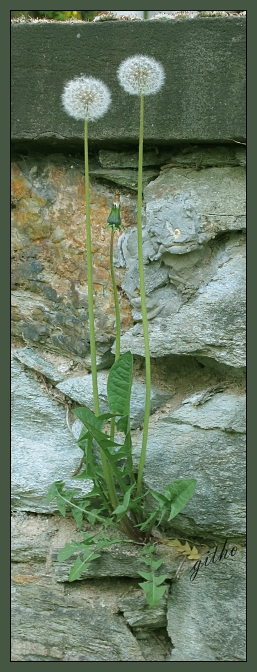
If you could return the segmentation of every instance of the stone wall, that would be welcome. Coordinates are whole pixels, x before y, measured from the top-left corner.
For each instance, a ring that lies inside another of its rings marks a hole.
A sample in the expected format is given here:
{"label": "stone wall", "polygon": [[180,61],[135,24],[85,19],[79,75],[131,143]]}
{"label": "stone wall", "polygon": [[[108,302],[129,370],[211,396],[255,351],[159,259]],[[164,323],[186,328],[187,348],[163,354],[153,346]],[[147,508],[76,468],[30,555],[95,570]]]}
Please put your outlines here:
{"label": "stone wall", "polygon": [[[244,18],[232,16],[164,21],[54,24],[45,22],[13,24],[12,290],[13,508],[13,661],[244,661],[245,531],[245,179]],[[77,582],[68,584],[69,562],[57,563],[57,553],[66,541],[81,537],[72,518],[61,518],[54,504],[46,505],[46,494],[51,482],[63,479],[69,485],[82,453],[76,443],[78,423],[71,411],[78,403],[93,408],[88,321],[83,149],[81,124],[67,117],[59,104],[63,83],[83,71],[102,78],[112,88],[113,112],[90,126],[90,187],[97,353],[101,406],[106,411],[106,381],[115,353],[115,317],[109,271],[109,230],[105,228],[115,190],[120,191],[122,231],[115,234],[115,267],[122,317],[122,351],[131,350],[134,356],[134,378],[131,407],[135,463],[139,457],[144,407],[144,352],[141,320],[136,231],[138,102],[119,91],[115,72],[121,60],[139,51],[160,59],[166,69],[166,82],[161,93],[146,102],[144,162],[144,258],[152,369],[151,413],[144,484],[162,492],[166,484],[179,477],[197,477],[197,489],[191,501],[171,523],[165,523],[161,537],[187,539],[198,545],[204,559],[217,547],[222,560],[202,566],[192,582],[192,561],[186,561],[180,570],[181,558],[172,547],[159,543],[156,552],[165,556],[165,570],[169,577],[167,591],[158,608],[151,610],[138,586],[139,552],[135,544],[110,548]],[[221,553],[223,547],[235,550],[234,555]]]}

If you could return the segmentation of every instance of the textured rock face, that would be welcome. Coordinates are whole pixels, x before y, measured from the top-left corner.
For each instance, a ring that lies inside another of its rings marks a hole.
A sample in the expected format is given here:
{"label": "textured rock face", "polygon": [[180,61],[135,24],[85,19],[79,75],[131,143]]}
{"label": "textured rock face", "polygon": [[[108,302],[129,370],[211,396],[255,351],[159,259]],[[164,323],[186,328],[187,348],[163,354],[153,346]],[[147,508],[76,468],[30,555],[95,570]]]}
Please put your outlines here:
{"label": "textured rock face", "polygon": [[[54,155],[47,159],[27,159],[14,163],[12,176],[13,230],[12,238],[13,254],[13,334],[36,346],[67,355],[90,364],[87,300],[87,281],[85,239],[85,206],[83,160],[79,159],[69,161],[62,156]],[[114,325],[115,317],[109,267],[110,232],[105,228],[112,202],[114,192],[95,183],[91,187],[91,212],[92,248],[94,263],[94,279],[95,307],[99,366],[109,366],[113,359],[110,355],[110,349],[114,339],[115,329]],[[134,200],[129,195],[123,199],[122,215],[124,227],[134,222]],[[133,323],[128,302],[121,296],[122,325],[125,329]],[[120,285],[124,272],[121,268],[117,273],[117,284]]]}
{"label": "textured rock face", "polygon": [[[207,390],[187,400],[175,411],[157,422],[149,434],[144,478],[146,486],[161,491],[167,484],[180,477],[187,478],[194,476],[197,480],[197,486],[193,497],[180,513],[169,524],[172,531],[183,536],[193,535],[208,538],[245,536],[245,397],[237,395]],[[139,455],[140,443],[135,454]]]}
{"label": "textured rock face", "polygon": [[[166,630],[167,620],[167,594],[157,608],[151,609],[147,603],[143,593],[138,587],[137,574],[137,570],[145,567],[139,559],[141,548],[132,544],[117,545],[101,555],[97,562],[96,579],[67,584],[69,566],[56,561],[57,550],[66,542],[79,537],[74,521],[56,516],[36,516],[19,512],[13,516],[12,531],[13,546],[12,591],[13,606],[12,611],[12,661],[127,661],[170,660],[171,642]],[[165,570],[173,577],[180,562],[180,557],[174,553],[174,549],[164,549],[166,556]],[[93,532],[94,528],[87,527],[88,531]],[[89,572],[82,578],[89,578]]]}
{"label": "textured rock face", "polygon": [[[94,410],[92,375],[70,378],[63,382],[58,384],[57,388],[67,396],[81,404],[86,406],[92,410]],[[143,424],[144,418],[145,390],[145,385],[136,380],[132,385],[130,411],[130,423],[131,429],[136,429]],[[98,378],[98,387],[100,402],[100,409],[101,413],[109,412],[109,408],[107,394],[107,386],[108,372],[100,372]],[[171,398],[172,394],[162,392],[151,388],[151,411],[152,413],[167,402]]]}
{"label": "textured rock face", "polygon": [[[140,558],[141,548],[130,543],[105,550],[76,583],[67,583],[74,557],[60,564],[56,556],[66,541],[81,538],[73,519],[59,517],[55,502],[45,505],[49,484],[58,479],[84,493],[91,485],[85,480],[71,480],[82,454],[75,441],[79,422],[71,412],[78,403],[92,408],[85,251],[83,159],[60,155],[19,157],[13,167],[13,333],[16,338],[13,365],[13,620],[13,661],[229,661],[244,660],[244,584],[245,482],[244,331],[245,318],[244,149],[239,146],[193,146],[146,149],[144,156],[144,259],[152,364],[152,406],[143,483],[162,493],[165,486],[177,478],[196,477],[198,486],[192,499],[175,519],[155,530],[155,535],[197,542],[203,560],[215,545],[237,546],[234,556],[201,567],[194,581],[189,580],[193,561],[185,560],[168,545],[158,543],[156,553],[165,558],[163,567],[168,576],[167,590],[158,608],[151,610],[138,586],[138,572],[145,569]],[[91,156],[91,202],[97,354],[101,408],[106,411],[106,379],[114,357],[115,319],[109,269],[109,233],[105,228],[115,188],[120,188],[123,230],[115,242],[115,261],[122,316],[122,349],[135,353],[133,390],[131,407],[135,464],[138,464],[145,399],[143,345],[137,254],[136,213],[137,152],[102,149]]]}
{"label": "textured rock face", "polygon": [[[63,405],[50,398],[45,389],[41,387],[30,371],[25,371],[22,365],[13,359],[12,374],[12,393],[13,397],[12,414],[13,421],[12,442],[12,497],[13,507],[36,512],[53,511],[55,507],[46,504],[46,498],[49,487],[53,482],[62,478],[74,488],[71,475],[78,465],[82,454],[66,424],[66,410]],[[84,483],[76,488],[81,492],[87,492],[89,488]]]}
{"label": "textured rock face", "polygon": [[[34,139],[52,143],[65,140],[76,146],[83,138],[83,124],[68,117],[62,108],[60,99],[64,84],[85,69],[88,74],[102,80],[110,88],[112,95],[112,104],[107,114],[89,126],[90,139],[97,141],[132,142],[138,140],[138,115],[139,107],[137,98],[124,93],[117,80],[117,69],[123,60],[133,54],[149,53],[164,65],[166,76],[165,85],[158,94],[147,99],[145,106],[145,137],[148,142],[160,143],[185,140],[191,142],[222,142],[230,139],[241,140],[245,139],[245,96],[246,24],[245,17],[220,17],[187,19],[185,15],[180,20],[164,21],[110,21],[102,23],[52,23],[13,24],[12,28],[13,140]],[[29,72],[35,76],[27,77]]]}
{"label": "textured rock face", "polygon": [[[159,357],[169,353],[207,356],[230,366],[241,367],[245,366],[245,241],[242,233],[245,226],[245,177],[243,167],[232,168],[226,167],[198,171],[187,169],[168,169],[145,189],[146,206],[144,240],[145,273],[149,324],[150,350],[153,357]],[[133,318],[140,321],[139,279],[136,248],[136,230],[124,233],[119,242],[122,257],[127,268],[123,286],[133,306]],[[122,351],[129,350],[142,356],[144,352],[142,325],[138,324],[122,337]]]}
{"label": "textured rock face", "polygon": [[[189,580],[194,576],[191,569],[183,574],[173,586],[169,598],[167,615],[168,619],[168,630],[174,646],[171,655],[170,661],[245,661],[245,629],[246,625],[245,594],[245,550],[230,546],[234,556],[229,555],[205,567],[201,567],[193,581]],[[219,546],[215,559],[220,557],[223,546]]]}

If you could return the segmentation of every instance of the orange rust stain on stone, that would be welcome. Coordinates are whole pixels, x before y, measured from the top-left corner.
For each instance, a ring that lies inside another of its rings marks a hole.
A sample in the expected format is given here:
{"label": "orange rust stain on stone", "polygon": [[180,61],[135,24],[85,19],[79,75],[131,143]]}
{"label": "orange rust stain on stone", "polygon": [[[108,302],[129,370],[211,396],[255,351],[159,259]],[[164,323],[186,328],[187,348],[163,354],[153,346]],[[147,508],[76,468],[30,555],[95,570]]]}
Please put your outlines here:
{"label": "orange rust stain on stone", "polygon": [[12,164],[11,186],[12,200],[19,200],[22,198],[27,198],[30,194],[31,186],[27,180],[21,175],[21,171],[16,163]]}
{"label": "orange rust stain on stone", "polygon": [[30,584],[38,580],[38,578],[37,576],[29,575],[13,575],[12,577],[12,581],[19,584],[24,585]]}
{"label": "orange rust stain on stone", "polygon": [[[31,254],[35,261],[41,264],[39,289],[41,302],[45,301],[49,311],[49,298],[45,299],[42,294],[43,287],[55,289],[59,297],[61,310],[67,311],[67,319],[71,310],[76,311],[81,300],[87,305],[87,273],[84,178],[78,170],[71,171],[64,162],[64,167],[52,165],[50,159],[46,160],[37,190],[26,180],[16,163],[13,167],[13,188],[17,202],[12,212],[14,234],[13,239],[14,251],[17,255],[15,262],[15,271],[20,268],[24,260],[30,262]],[[95,298],[96,322],[100,331],[115,336],[115,314],[110,272],[109,250],[110,242],[110,230],[105,227],[110,211],[112,200],[112,192],[104,186],[90,184],[90,214],[93,260],[93,279]],[[121,295],[120,303],[122,327],[125,331],[133,325],[130,305],[125,296]],[[130,225],[135,225],[135,202],[131,199],[122,206],[122,220],[124,229]],[[15,311],[16,324],[24,319],[24,309],[18,302]],[[116,268],[115,272],[117,285],[119,289],[126,271],[122,268]],[[36,301],[40,299],[34,284],[31,290]],[[76,302],[73,287],[79,292]],[[120,233],[115,234],[115,247],[117,243]],[[28,275],[27,287],[30,292],[30,279]]]}

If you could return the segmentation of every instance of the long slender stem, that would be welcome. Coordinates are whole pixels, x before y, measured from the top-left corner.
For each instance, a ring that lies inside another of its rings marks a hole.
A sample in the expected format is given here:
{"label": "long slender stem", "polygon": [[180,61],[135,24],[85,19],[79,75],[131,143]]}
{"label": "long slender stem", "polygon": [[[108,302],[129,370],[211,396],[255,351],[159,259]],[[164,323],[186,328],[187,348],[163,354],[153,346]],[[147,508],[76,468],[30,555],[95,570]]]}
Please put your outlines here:
{"label": "long slender stem", "polygon": [[115,362],[120,356],[120,348],[121,326],[120,314],[118,294],[116,284],[114,266],[113,257],[114,235],[115,231],[114,227],[111,227],[110,253],[110,270],[111,274],[112,284],[114,299],[115,310],[116,328],[116,341]]}
{"label": "long slender stem", "polygon": [[140,285],[141,305],[145,352],[146,386],[145,408],[143,432],[142,444],[137,483],[137,496],[141,496],[142,486],[142,479],[145,460],[150,412],[151,379],[150,354],[146,300],[144,276],[143,254],[142,237],[142,181],[143,159],[143,139],[144,117],[144,95],[140,96],[140,121],[139,144],[138,177],[138,225],[137,229],[138,241],[138,255],[139,271]]}
{"label": "long slender stem", "polygon": [[88,287],[88,305],[89,319],[90,341],[91,368],[92,374],[93,394],[95,415],[100,415],[97,376],[96,353],[94,322],[93,291],[92,254],[91,237],[90,214],[89,176],[88,147],[88,123],[85,119],[84,132],[84,146],[85,168],[85,188],[86,210],[86,227],[87,249],[87,265]]}
{"label": "long slender stem", "polygon": [[[97,379],[96,352],[94,322],[93,293],[92,261],[91,238],[90,215],[89,179],[88,145],[88,123],[85,119],[84,132],[84,144],[85,166],[85,187],[86,209],[86,227],[87,249],[87,262],[88,284],[88,303],[89,319],[90,341],[91,364],[93,391],[95,416],[99,416],[100,412]],[[111,503],[114,509],[118,506],[118,502],[111,470],[107,460],[102,450],[100,448],[100,452],[104,475]]]}
{"label": "long slender stem", "polygon": [[[111,274],[112,284],[114,299],[115,310],[116,326],[116,340],[115,361],[119,360],[120,354],[120,344],[121,326],[119,305],[117,289],[116,285],[113,258],[114,233],[115,231],[114,227],[111,227],[110,253],[110,270]],[[115,425],[115,416],[111,420],[110,436],[113,440],[114,437]]]}
{"label": "long slender stem", "polygon": [[[94,326],[93,293],[92,268],[91,236],[90,219],[89,179],[88,146],[88,124],[85,120],[84,133],[85,170],[85,185],[86,207],[86,225],[87,247],[88,284],[88,303],[89,317],[90,339],[91,363],[93,389],[95,416],[100,416],[99,400],[97,381],[96,353]],[[116,492],[111,468],[101,447],[100,452],[104,475],[110,499],[113,509],[116,509],[118,505],[118,500]],[[134,530],[129,518],[126,515],[120,522],[121,527],[129,538],[136,540],[139,538],[139,533]]]}

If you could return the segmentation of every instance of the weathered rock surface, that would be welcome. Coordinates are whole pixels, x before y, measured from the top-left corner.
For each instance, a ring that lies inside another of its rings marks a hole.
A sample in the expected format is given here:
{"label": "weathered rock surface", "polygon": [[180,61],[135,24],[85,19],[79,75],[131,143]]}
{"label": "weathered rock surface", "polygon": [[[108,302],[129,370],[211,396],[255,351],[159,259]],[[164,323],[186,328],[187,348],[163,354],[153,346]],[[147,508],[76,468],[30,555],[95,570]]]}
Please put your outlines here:
{"label": "weathered rock surface", "polygon": [[[94,411],[92,376],[89,374],[86,376],[71,377],[55,386],[68,397],[82,405],[85,405]],[[131,428],[136,429],[143,423],[144,417],[145,393],[145,384],[138,381],[132,383],[130,414],[131,422]],[[105,413],[109,411],[107,392],[107,383],[109,371],[100,371],[98,377],[98,388],[100,403],[100,409],[101,413]],[[151,413],[155,412],[158,408],[166,403],[172,397],[172,393],[166,392],[152,388],[151,393]]]}
{"label": "weathered rock surface", "polygon": [[245,229],[245,170],[241,167],[211,167],[205,170],[193,170],[189,168],[172,168],[164,170],[160,176],[144,190],[146,205],[146,230],[148,235],[145,239],[145,256],[150,260],[160,259],[164,253],[175,254],[184,254],[198,248],[202,244],[213,238],[217,234],[225,231],[240,230]]}
{"label": "weathered rock surface", "polygon": [[[173,585],[168,600],[168,631],[174,647],[171,654],[170,661],[246,661],[245,639],[246,635],[245,574],[245,549],[239,548],[233,557],[229,556],[206,567],[201,567],[195,579],[190,582],[190,569],[183,573]],[[232,545],[227,546],[231,549]]]}
{"label": "weathered rock surface", "polygon": [[14,578],[13,587],[12,626],[13,638],[12,661],[141,661],[145,660],[139,645],[126,623],[119,613],[113,613],[114,609],[106,607],[106,590],[103,590],[101,603],[97,603],[95,591],[88,596],[86,591],[68,588],[59,584],[53,586],[51,578],[43,577],[36,581],[27,576]]}
{"label": "weathered rock surface", "polygon": [[[245,367],[245,248],[243,239],[234,234],[229,244],[219,243],[216,249],[190,254],[188,261],[189,265],[183,278],[183,271],[188,259],[175,257],[176,261],[172,266],[170,273],[170,283],[161,289],[154,290],[147,297],[149,324],[149,333],[151,357],[159,357],[169,354],[184,354],[209,357],[221,363],[238,368]],[[135,354],[144,356],[144,346],[142,325],[138,324],[123,335],[121,341],[122,352],[130,350]],[[124,284],[127,289],[129,283],[129,292],[134,294],[138,281],[134,279],[138,274],[135,270],[131,282],[131,272]],[[140,299],[132,297],[131,302],[136,309],[133,314],[135,319],[139,319]],[[204,262],[205,279],[199,261],[201,257]],[[165,271],[160,268],[160,272],[164,275]]]}
{"label": "weathered rock surface", "polygon": [[46,498],[49,487],[53,482],[62,479],[79,492],[87,492],[90,488],[84,480],[75,486],[70,474],[78,467],[82,454],[66,424],[66,409],[50,397],[31,372],[25,369],[21,363],[14,359],[12,367],[12,417],[13,421],[12,442],[12,504],[14,508],[38,512],[57,511],[55,503],[46,504]]}
{"label": "weathered rock surface", "polygon": [[[85,580],[67,584],[67,572],[62,571],[62,563],[56,563],[57,549],[72,538],[80,538],[74,520],[62,518],[58,515],[52,516],[34,515],[18,512],[13,515],[12,528],[12,557],[13,561],[12,576],[12,660],[29,661],[71,660],[75,661],[90,660],[143,660],[169,660],[171,643],[166,631],[167,619],[167,594],[163,597],[158,607],[151,609],[147,603],[144,594],[138,587],[138,570],[146,567],[139,560],[142,548],[133,544],[117,545],[107,554],[102,553],[96,569],[95,579]],[[175,557],[174,549],[161,548],[161,553],[168,559],[164,566],[168,573],[174,575],[180,561],[180,556]],[[63,573],[58,575],[57,565]],[[87,526],[90,532],[96,529]]]}
{"label": "weathered rock surface", "polygon": [[[236,394],[207,390],[202,393],[186,400],[176,411],[156,422],[155,426],[149,432],[145,465],[144,480],[147,487],[161,492],[167,484],[179,478],[197,478],[197,485],[193,497],[184,508],[168,525],[174,533],[186,537],[223,538],[221,537],[239,538],[245,535],[245,437],[243,433],[245,429],[245,397]],[[134,452],[135,460],[139,460],[141,441]]]}
{"label": "weathered rock surface", "polygon": [[56,384],[56,383],[61,382],[70,369],[73,363],[66,358],[49,353],[40,349],[28,347],[22,348],[14,351],[14,358],[19,360],[23,364],[30,369],[42,374],[46,378]]}
{"label": "weathered rock surface", "polygon": [[245,37],[246,17],[228,17],[184,19],[173,21],[122,21],[67,23],[61,22],[12,24],[12,74],[13,94],[12,137],[15,141],[37,139],[51,144],[66,140],[73,147],[83,140],[83,122],[72,119],[66,114],[61,105],[61,95],[64,84],[85,69],[87,73],[105,82],[111,90],[112,102],[107,114],[89,126],[90,140],[118,143],[138,141],[138,128],[139,106],[137,97],[128,95],[118,83],[117,70],[122,60],[133,54],[148,53],[151,44],[151,52],[164,66],[166,75],[165,84],[158,93],[145,101],[145,141],[149,143],[200,142],[228,142],[245,139],[245,62],[246,58]]}
{"label": "weathered rock surface", "polygon": [[[245,241],[242,231],[245,226],[245,178],[243,169],[226,167],[198,171],[187,169],[168,169],[145,189],[146,208],[143,244],[145,265],[145,276],[147,308],[149,323],[150,348],[152,357],[159,357],[169,354],[185,354],[208,357],[230,366],[242,368],[245,364]],[[141,321],[136,228],[123,233],[119,240],[119,252],[116,263],[127,268],[122,285],[133,307],[132,315],[136,321]],[[129,350],[138,355],[144,356],[144,346],[142,325],[138,324],[121,336],[122,351]]]}
{"label": "weathered rock surface", "polygon": [[[48,157],[29,156],[25,159],[17,158],[12,167],[12,326],[13,335],[23,338],[28,344],[81,361],[90,369],[85,236],[85,226],[84,163],[82,157],[70,158],[58,154]],[[94,261],[94,292],[98,366],[104,368],[109,367],[113,361],[111,348],[115,335],[115,315],[111,282],[109,257],[110,233],[106,228],[106,222],[111,208],[114,190],[94,181],[90,189],[91,207],[92,249]],[[135,200],[129,193],[121,196],[123,227],[134,224]],[[122,329],[132,326],[131,309],[125,296],[120,296]],[[119,289],[125,271],[121,268],[116,270],[117,284]]]}
{"label": "weathered rock surface", "polygon": [[[200,169],[208,167],[219,166],[223,167],[228,165],[237,166],[246,166],[246,152],[245,147],[224,145],[203,145],[199,146],[191,144],[182,148],[174,146],[165,151],[160,146],[157,151],[146,150],[143,153],[143,166],[159,166],[163,169],[166,167],[191,167],[195,169]],[[138,152],[126,151],[128,152],[121,152],[101,149],[99,152],[99,161],[102,167],[110,169],[125,168],[138,168]]]}
{"label": "weathered rock surface", "polygon": [[[181,556],[171,547],[157,545],[156,553],[165,557],[164,568],[172,580],[158,607],[151,609],[138,585],[137,571],[142,569],[139,559],[141,548],[134,544],[116,545],[101,553],[101,558],[94,562],[95,572],[78,582],[67,583],[67,571],[62,570],[63,563],[56,562],[56,554],[66,541],[80,538],[74,520],[59,516],[34,515],[19,511],[13,515],[12,528],[13,547],[12,590],[12,661],[79,661],[88,660],[97,661],[164,660],[228,661],[245,660],[244,642],[245,624],[245,586],[244,575],[245,555],[244,548],[227,542],[224,548],[234,552],[227,557],[204,566],[196,574],[196,562],[186,560],[181,564]],[[202,564],[209,553],[212,558],[214,548],[201,547]],[[95,528],[85,523],[87,531],[92,532]]]}

